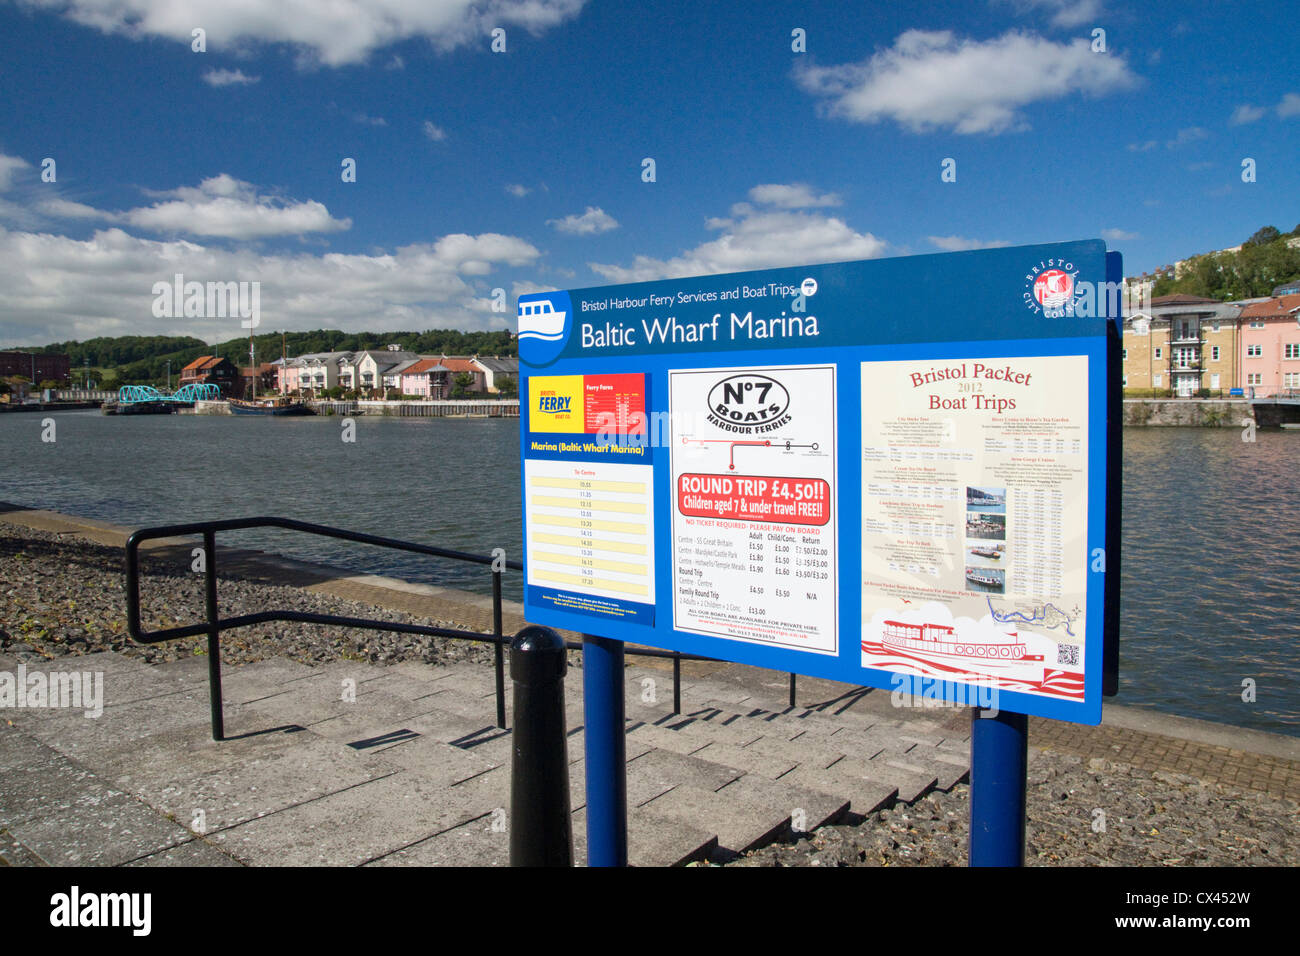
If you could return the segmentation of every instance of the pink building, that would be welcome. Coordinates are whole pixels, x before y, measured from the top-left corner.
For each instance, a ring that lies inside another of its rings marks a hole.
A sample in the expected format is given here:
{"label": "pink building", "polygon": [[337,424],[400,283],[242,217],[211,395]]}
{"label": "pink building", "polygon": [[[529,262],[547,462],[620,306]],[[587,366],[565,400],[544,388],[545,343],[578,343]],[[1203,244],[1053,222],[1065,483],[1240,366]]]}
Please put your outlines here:
{"label": "pink building", "polygon": [[441,359],[422,359],[409,367],[402,372],[400,390],[402,394],[419,396],[425,399],[446,399],[450,394],[449,374],[450,370],[441,363]]}
{"label": "pink building", "polygon": [[1289,390],[1300,392],[1300,293],[1278,297],[1249,305],[1242,310],[1239,318],[1242,380],[1247,396],[1268,397]]}

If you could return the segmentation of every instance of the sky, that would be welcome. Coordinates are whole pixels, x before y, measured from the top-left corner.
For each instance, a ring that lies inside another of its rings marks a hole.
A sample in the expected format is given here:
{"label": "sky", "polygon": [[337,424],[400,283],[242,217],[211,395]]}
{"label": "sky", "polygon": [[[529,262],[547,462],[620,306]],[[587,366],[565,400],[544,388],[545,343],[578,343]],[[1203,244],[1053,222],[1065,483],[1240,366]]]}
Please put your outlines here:
{"label": "sky", "polygon": [[116,335],[192,335],[214,344],[246,333],[238,316],[160,315],[156,282],[259,282],[260,331],[335,328],[351,331],[513,328],[517,294],[770,267],[1094,238],[1122,252],[1128,276],[1241,241],[1266,224],[1289,232],[1300,220],[1300,72],[1291,23],[1278,4],[1093,0],[973,0],[945,3],[614,2],[610,0],[356,0],[303,4],[213,0],[0,0],[0,349]]}

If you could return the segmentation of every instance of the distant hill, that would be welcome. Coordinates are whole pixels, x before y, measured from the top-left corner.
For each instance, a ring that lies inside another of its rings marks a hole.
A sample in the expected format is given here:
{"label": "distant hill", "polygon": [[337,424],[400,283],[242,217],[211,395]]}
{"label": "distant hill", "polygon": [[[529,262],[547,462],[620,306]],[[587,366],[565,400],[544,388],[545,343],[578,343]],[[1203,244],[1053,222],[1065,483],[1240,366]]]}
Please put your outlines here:
{"label": "distant hill", "polygon": [[[69,355],[74,380],[84,365],[100,371],[105,386],[163,382],[170,359],[173,384],[184,366],[201,355],[214,355],[226,358],[239,367],[248,365],[248,338],[235,338],[214,346],[193,337],[159,336],[123,336],[49,344],[31,351]],[[253,336],[258,362],[280,359],[283,350],[290,357],[315,352],[385,349],[388,345],[400,345],[404,350],[425,354],[516,356],[516,341],[509,331],[477,332],[446,329],[417,332],[352,333],[336,330],[279,333],[270,332]]]}
{"label": "distant hill", "polygon": [[1156,280],[1151,293],[1153,297],[1180,293],[1213,298],[1222,301],[1270,296],[1276,286],[1300,279],[1300,224],[1290,233],[1281,233],[1273,226],[1263,227],[1236,249],[1195,256],[1181,263],[1181,274],[1176,277],[1164,276]]}

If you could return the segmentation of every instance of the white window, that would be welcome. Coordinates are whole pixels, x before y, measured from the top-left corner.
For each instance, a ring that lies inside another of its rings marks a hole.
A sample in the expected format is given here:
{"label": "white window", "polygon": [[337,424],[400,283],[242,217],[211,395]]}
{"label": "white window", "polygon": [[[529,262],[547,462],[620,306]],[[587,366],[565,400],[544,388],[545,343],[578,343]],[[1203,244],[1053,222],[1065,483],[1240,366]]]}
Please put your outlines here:
{"label": "white window", "polygon": [[1284,374],[1284,388],[1291,389],[1300,388],[1300,372],[1289,372]]}
{"label": "white window", "polygon": [[1300,343],[1288,343],[1284,345],[1284,359],[1300,359]]}
{"label": "white window", "polygon": [[1252,320],[1249,324],[1249,328],[1256,329],[1261,329],[1265,327],[1265,323],[1261,320]]}
{"label": "white window", "polygon": [[1262,356],[1262,345],[1248,345],[1246,349],[1246,357],[1258,357]]}
{"label": "white window", "polygon": [[1262,373],[1247,373],[1247,385],[1257,386],[1258,385],[1262,385]]}
{"label": "white window", "polygon": [[1128,350],[1123,348],[1122,352],[1122,356],[1123,360],[1127,360],[1128,358]]}
{"label": "white window", "polygon": [[1160,347],[1156,347],[1154,351],[1154,357],[1159,360],[1162,356],[1162,350]]}
{"label": "white window", "polygon": [[1210,375],[1211,382],[1210,387],[1213,389],[1220,389],[1220,375],[1216,373]]}
{"label": "white window", "polygon": [[1218,361],[1220,358],[1220,346],[1211,346],[1211,357],[1213,361]]}
{"label": "white window", "polygon": [[1124,374],[1123,378],[1122,383],[1124,387],[1128,387],[1128,376]]}
{"label": "white window", "polygon": [[1162,375],[1156,373],[1153,377],[1153,387],[1158,388],[1162,387]]}
{"label": "white window", "polygon": [[1217,333],[1221,332],[1221,324],[1216,322],[1212,324],[1211,329],[1212,327],[1212,332]]}

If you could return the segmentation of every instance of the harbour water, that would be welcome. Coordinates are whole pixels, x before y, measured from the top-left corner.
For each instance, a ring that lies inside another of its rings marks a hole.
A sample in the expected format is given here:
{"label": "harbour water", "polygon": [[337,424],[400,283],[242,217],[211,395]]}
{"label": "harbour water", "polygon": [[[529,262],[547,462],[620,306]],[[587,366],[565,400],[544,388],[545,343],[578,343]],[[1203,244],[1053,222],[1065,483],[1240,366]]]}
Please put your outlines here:
{"label": "harbour water", "polygon": [[[249,515],[279,515],[480,553],[502,546],[512,558],[521,555],[518,420],[356,418],[356,442],[343,442],[340,418],[249,418],[170,416],[111,418],[85,411],[54,414],[55,441],[42,441],[44,415],[0,415],[0,500],[139,527]],[[1300,737],[1300,433],[1259,431],[1250,443],[1235,429],[1134,428],[1125,430],[1120,693],[1117,702]],[[478,590],[490,587],[484,569],[268,530],[222,535],[221,543],[260,548],[373,573]],[[506,597],[519,598],[519,577],[507,575]]]}

